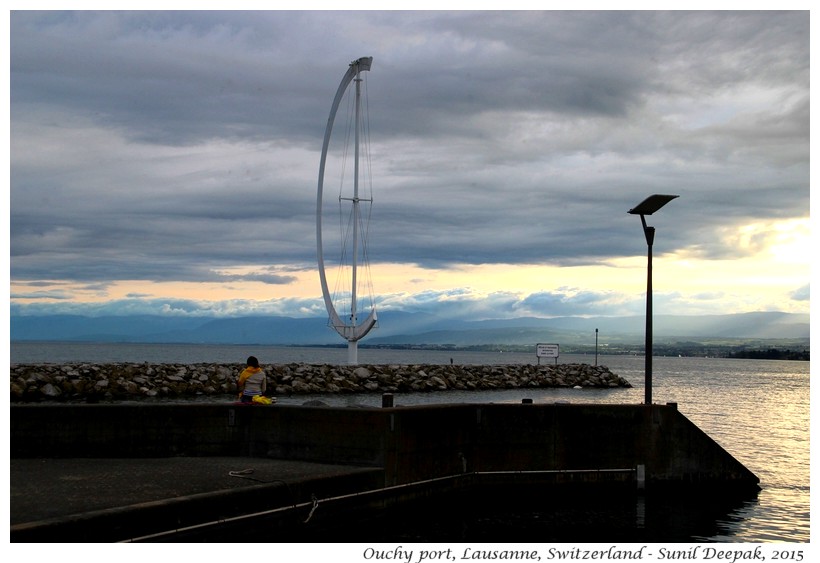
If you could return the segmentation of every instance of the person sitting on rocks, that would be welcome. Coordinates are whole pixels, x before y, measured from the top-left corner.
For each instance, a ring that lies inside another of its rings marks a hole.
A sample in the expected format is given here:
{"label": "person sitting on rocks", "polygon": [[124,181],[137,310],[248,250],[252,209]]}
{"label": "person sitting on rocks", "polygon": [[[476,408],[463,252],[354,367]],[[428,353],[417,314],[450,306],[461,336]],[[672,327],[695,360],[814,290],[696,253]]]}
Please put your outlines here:
{"label": "person sitting on rocks", "polygon": [[[240,375],[238,383],[238,388],[240,392],[239,398],[242,403],[250,403],[259,402],[265,398],[264,395],[267,386],[266,375],[259,365],[258,359],[251,355],[247,360],[246,367]],[[267,400],[265,404],[269,404]]]}

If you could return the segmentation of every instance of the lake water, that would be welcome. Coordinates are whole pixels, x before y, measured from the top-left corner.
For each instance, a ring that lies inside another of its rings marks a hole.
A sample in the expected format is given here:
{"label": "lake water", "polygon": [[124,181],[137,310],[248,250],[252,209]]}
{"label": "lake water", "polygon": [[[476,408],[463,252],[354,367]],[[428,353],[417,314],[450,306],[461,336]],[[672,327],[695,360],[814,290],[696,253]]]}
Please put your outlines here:
{"label": "lake water", "polygon": [[[653,402],[660,403],[675,402],[683,413],[762,480],[760,494],[714,515],[708,526],[682,527],[686,540],[712,542],[810,542],[810,366],[808,362],[679,357],[657,357],[653,359]],[[346,348],[293,348],[256,346],[60,343],[11,343],[10,356],[11,363],[132,362],[167,363],[235,363],[240,366],[248,355],[256,355],[264,365],[291,362],[343,364],[347,362]],[[469,392],[454,391],[396,395],[396,405],[465,402],[518,402],[527,397],[536,403],[562,401],[573,403],[642,403],[644,399],[644,357],[599,355],[596,361],[631,382],[632,389],[539,389]],[[359,349],[359,364],[449,364],[502,364],[539,363],[534,353],[397,350]],[[328,395],[317,397],[332,405],[381,405],[381,395]],[[558,363],[596,363],[595,355],[559,356]],[[282,404],[302,404],[306,397],[278,397]]]}

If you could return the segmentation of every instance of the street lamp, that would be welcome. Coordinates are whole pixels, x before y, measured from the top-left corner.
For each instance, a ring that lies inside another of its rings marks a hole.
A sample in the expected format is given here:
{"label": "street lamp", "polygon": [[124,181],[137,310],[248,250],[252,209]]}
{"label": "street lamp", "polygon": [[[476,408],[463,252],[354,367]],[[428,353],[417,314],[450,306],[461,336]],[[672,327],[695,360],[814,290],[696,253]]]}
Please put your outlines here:
{"label": "street lamp", "polygon": [[630,214],[640,215],[648,249],[647,286],[646,297],[646,319],[645,342],[645,405],[652,405],[652,323],[652,247],[654,240],[655,228],[647,225],[645,215],[651,215],[672,200],[680,196],[655,194],[648,197],[634,208],[629,210]]}

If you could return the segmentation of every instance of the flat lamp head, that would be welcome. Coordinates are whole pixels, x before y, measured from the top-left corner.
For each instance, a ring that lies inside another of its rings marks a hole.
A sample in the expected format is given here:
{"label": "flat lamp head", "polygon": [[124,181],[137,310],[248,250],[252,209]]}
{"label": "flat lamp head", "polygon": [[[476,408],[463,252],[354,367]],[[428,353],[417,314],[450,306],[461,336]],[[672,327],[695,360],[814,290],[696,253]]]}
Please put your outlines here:
{"label": "flat lamp head", "polygon": [[669,195],[655,194],[648,197],[634,208],[629,210],[627,213],[641,215],[651,215],[672,200],[680,196],[677,195]]}

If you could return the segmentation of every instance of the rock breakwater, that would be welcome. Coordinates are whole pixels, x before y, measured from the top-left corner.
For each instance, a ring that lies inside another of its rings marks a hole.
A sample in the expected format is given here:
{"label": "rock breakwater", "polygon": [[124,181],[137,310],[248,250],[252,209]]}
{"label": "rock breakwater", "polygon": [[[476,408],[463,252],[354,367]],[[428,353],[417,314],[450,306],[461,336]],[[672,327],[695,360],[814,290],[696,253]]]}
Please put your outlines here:
{"label": "rock breakwater", "polygon": [[[391,393],[460,390],[497,390],[501,389],[578,387],[603,388],[632,387],[629,382],[613,373],[606,367],[583,364],[529,365],[368,365],[283,364],[264,366],[268,377],[268,394],[277,396],[352,393]],[[11,402],[130,400],[142,398],[188,398],[196,396],[230,396],[237,392],[236,380],[244,366],[235,364],[175,364],[114,363],[110,364],[11,364]]]}

